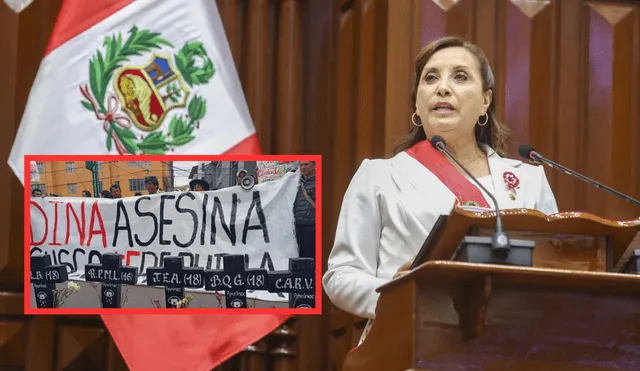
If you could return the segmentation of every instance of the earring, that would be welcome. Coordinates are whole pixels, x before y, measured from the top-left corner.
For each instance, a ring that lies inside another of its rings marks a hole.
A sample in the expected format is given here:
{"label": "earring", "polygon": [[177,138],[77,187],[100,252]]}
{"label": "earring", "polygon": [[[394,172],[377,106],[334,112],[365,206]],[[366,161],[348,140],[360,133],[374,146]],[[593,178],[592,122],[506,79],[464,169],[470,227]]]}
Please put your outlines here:
{"label": "earring", "polygon": [[415,112],[412,115],[411,120],[412,124],[417,127],[418,127],[422,126],[422,122],[420,125],[416,124],[414,117],[418,117],[419,120],[419,118]]}
{"label": "earring", "polygon": [[488,123],[489,119],[488,113],[484,112],[486,113],[482,116],[480,117],[486,117],[486,118],[482,124],[480,121],[479,119],[478,121],[478,125],[480,126],[484,126]]}

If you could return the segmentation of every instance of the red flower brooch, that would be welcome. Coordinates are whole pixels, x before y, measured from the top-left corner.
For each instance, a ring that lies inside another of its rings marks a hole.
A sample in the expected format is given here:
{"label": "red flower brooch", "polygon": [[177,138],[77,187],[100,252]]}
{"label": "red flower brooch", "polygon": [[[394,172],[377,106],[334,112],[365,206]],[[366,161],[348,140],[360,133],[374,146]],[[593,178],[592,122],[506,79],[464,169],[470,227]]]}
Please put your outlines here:
{"label": "red flower brooch", "polygon": [[511,200],[515,200],[515,190],[519,188],[520,181],[516,175],[514,173],[510,172],[504,172],[503,174],[503,178],[507,187],[508,188],[510,192],[509,197]]}

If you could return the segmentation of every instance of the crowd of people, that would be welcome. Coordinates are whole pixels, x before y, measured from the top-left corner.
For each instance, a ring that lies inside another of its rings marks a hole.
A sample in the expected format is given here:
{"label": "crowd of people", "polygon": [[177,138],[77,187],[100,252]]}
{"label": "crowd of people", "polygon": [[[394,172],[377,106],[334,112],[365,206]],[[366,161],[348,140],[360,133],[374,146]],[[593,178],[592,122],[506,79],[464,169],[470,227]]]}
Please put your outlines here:
{"label": "crowd of people", "polygon": [[[102,190],[99,194],[98,198],[118,199],[122,197],[122,192],[120,187],[118,184],[114,184],[107,190]],[[163,192],[159,186],[159,182],[156,176],[150,176],[145,179],[145,186],[148,194],[154,194]],[[62,196],[52,193],[46,194],[42,190],[38,188],[34,188],[31,192],[31,197],[60,197]],[[81,197],[93,198],[93,196],[90,190],[83,190],[81,193]],[[141,196],[143,192],[137,191],[134,194],[134,196]]]}

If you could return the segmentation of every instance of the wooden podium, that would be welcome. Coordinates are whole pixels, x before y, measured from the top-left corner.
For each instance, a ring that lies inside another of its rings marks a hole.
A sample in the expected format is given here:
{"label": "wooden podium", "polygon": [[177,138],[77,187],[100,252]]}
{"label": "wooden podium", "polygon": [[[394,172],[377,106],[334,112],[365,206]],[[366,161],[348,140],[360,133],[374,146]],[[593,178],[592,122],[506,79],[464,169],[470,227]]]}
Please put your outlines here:
{"label": "wooden podium", "polygon": [[424,247],[424,262],[411,272],[380,287],[376,318],[365,341],[346,356],[343,371],[420,371],[495,371],[499,370],[528,371],[569,371],[640,370],[640,274],[622,273],[628,259],[633,259],[633,248],[639,241],[640,221],[624,222],[609,221],[589,214],[565,213],[549,216],[530,210],[502,210],[504,227],[510,238],[534,239],[533,267],[480,264],[451,261],[454,252],[466,235],[491,235],[495,222],[495,213],[477,213],[455,208],[451,215],[445,216]]}

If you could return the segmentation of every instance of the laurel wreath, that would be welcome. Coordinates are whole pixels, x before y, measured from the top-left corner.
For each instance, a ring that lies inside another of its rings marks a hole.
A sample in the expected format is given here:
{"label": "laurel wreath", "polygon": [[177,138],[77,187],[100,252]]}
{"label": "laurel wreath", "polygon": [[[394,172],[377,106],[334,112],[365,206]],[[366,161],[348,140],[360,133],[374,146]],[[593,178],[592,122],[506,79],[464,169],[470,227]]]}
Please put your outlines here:
{"label": "laurel wreath", "polygon": [[[154,49],[160,49],[162,45],[174,47],[169,41],[161,37],[159,33],[139,29],[134,26],[128,31],[129,37],[123,42],[121,33],[105,38],[103,43],[105,50],[104,56],[99,49],[89,63],[90,78],[89,85],[92,93],[99,106],[99,112],[107,114],[106,101],[107,89],[115,71],[119,68],[133,56],[140,56],[144,52],[150,52]],[[138,139],[135,133],[130,129],[117,125],[115,120],[110,120],[107,135],[107,149],[111,151],[114,133],[127,151],[132,154],[164,154],[175,147],[184,145],[194,140],[193,132],[199,125],[199,121],[206,115],[206,99],[196,95],[189,102],[187,106],[187,115],[176,115],[171,118],[168,133],[160,131],[155,131]],[[186,42],[174,58],[175,65],[185,82],[190,86],[206,84],[215,73],[215,68],[201,42],[197,41]],[[94,111],[92,104],[84,99],[81,104],[89,110]],[[196,62],[199,57],[201,66],[196,66]]]}

